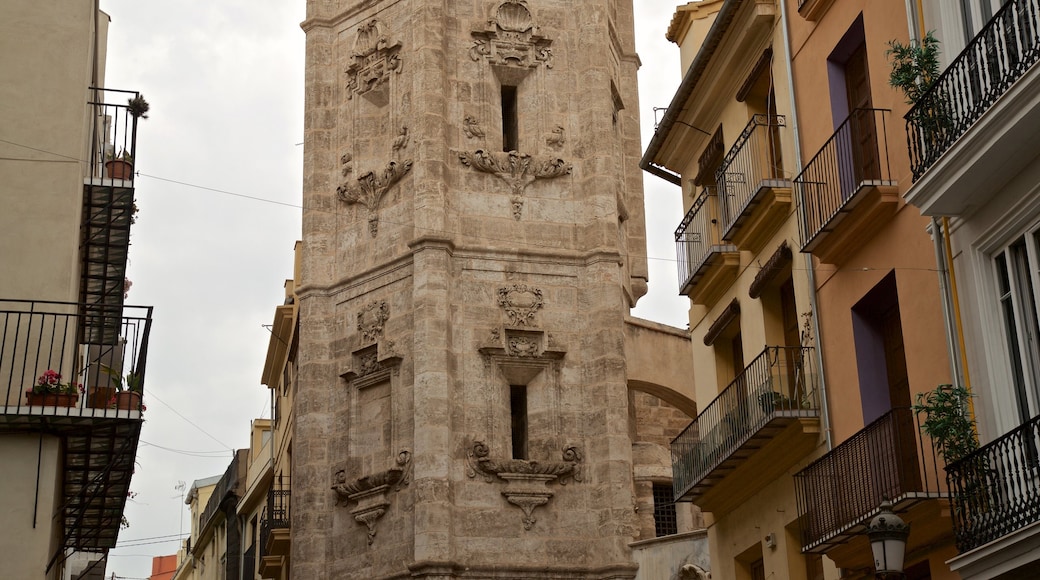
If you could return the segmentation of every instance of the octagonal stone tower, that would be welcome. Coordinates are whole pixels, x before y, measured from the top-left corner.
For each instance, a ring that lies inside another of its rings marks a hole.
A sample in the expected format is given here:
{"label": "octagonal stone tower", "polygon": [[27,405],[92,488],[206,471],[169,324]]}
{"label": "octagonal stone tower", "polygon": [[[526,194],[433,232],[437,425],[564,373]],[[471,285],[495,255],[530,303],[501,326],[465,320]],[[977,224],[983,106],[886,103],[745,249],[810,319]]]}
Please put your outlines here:
{"label": "octagonal stone tower", "polygon": [[632,6],[625,0],[308,0],[303,248],[298,378],[293,449],[292,577],[309,579],[496,578],[621,579],[636,575],[628,545],[637,534],[623,318],[646,289],[645,245]]}

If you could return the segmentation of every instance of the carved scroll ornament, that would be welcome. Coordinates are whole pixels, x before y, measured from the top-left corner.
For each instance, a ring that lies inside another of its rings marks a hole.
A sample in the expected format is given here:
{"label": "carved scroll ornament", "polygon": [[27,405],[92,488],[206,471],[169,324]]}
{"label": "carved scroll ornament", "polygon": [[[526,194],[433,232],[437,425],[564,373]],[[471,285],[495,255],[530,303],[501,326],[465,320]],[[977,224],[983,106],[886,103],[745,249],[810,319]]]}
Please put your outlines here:
{"label": "carved scroll ornament", "polygon": [[486,482],[491,483],[497,478],[506,482],[506,486],[502,493],[508,502],[520,508],[523,513],[521,520],[525,530],[530,530],[537,520],[532,513],[536,508],[548,503],[554,494],[546,485],[554,480],[565,486],[568,479],[578,482],[582,481],[580,466],[582,456],[579,450],[572,445],[564,449],[562,462],[545,462],[518,459],[496,460],[490,457],[488,446],[480,441],[474,441],[471,449],[467,451],[467,459],[469,466],[468,476],[474,478],[480,475]]}
{"label": "carved scroll ornament", "polygon": [[573,166],[560,158],[536,159],[528,154],[522,154],[516,151],[504,152],[491,152],[481,149],[472,152],[464,151],[459,153],[459,158],[462,163],[479,171],[494,175],[507,183],[511,187],[514,218],[519,220],[522,212],[523,196],[528,185],[539,179],[552,179],[571,174]]}
{"label": "carved scroll ornament", "polygon": [[336,472],[332,488],[343,502],[357,502],[351,513],[357,522],[367,527],[369,545],[373,543],[376,535],[375,524],[383,516],[390,505],[390,491],[398,491],[410,483],[410,465],[411,455],[409,451],[403,449],[398,455],[395,466],[385,471],[348,480],[344,469]]}
{"label": "carved scroll ornament", "polygon": [[340,200],[348,204],[362,204],[369,210],[369,221],[370,233],[374,238],[378,232],[378,211],[380,203],[386,192],[406,174],[410,171],[414,161],[409,159],[402,162],[390,161],[381,173],[369,171],[359,176],[353,181],[349,179],[337,188],[337,193]]}

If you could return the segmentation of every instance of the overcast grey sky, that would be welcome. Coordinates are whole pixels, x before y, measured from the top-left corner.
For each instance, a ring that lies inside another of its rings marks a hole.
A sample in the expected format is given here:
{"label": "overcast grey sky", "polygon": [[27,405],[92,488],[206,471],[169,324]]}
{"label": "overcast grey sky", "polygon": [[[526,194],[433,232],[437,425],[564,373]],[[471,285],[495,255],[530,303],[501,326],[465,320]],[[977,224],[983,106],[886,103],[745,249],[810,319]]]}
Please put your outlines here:
{"label": "overcast grey sky", "polygon": [[[181,533],[190,530],[190,518],[175,485],[223,473],[235,448],[247,447],[250,419],[270,416],[268,391],[259,382],[269,335],[265,328],[283,297],[282,282],[292,276],[293,244],[300,237],[302,176],[304,35],[299,26],[305,15],[305,0],[101,0],[101,8],[111,16],[106,86],[141,91],[152,105],[149,117],[138,129],[136,196],[140,212],[132,234],[128,277],[134,282],[127,303],[155,306],[148,362],[147,413],[132,488],[137,494],[125,510],[132,527],[120,533],[119,546],[111,552],[108,573],[121,578],[148,578],[152,556],[176,553]],[[682,217],[678,188],[644,174],[649,243],[650,293],[641,300],[635,315],[685,328],[688,302],[677,294],[672,233]],[[653,107],[666,107],[680,80],[677,47],[663,39],[677,0],[635,0],[643,142],[645,146],[653,132]]]}

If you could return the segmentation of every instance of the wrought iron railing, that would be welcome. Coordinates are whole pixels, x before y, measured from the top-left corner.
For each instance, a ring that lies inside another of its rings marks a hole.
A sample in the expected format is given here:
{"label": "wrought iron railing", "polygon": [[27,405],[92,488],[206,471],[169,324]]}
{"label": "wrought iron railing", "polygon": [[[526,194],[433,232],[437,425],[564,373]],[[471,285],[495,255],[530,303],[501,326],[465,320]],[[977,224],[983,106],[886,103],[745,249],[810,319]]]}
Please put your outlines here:
{"label": "wrought iron railing", "polygon": [[1035,0],[1012,0],[1006,2],[936,80],[931,87],[906,115],[908,143],[914,180],[919,179],[1000,97],[1040,59],[1040,4]]}
{"label": "wrought iron railing", "polygon": [[755,114],[749,122],[725,157],[715,175],[721,206],[721,215],[724,225],[722,232],[728,232],[752,201],[763,183],[772,180],[779,180],[783,178],[781,146],[779,129],[785,127],[785,117],[780,115]]}
{"label": "wrought iron railing", "polygon": [[207,502],[199,521],[199,529],[203,530],[207,527],[219,511],[223,511],[223,505],[225,501],[234,496],[238,490],[238,484],[244,475],[245,459],[245,450],[239,450],[234,456],[227,469],[215,486]]}
{"label": "wrought iron railing", "polygon": [[680,294],[687,295],[692,288],[695,277],[713,252],[736,250],[731,246],[723,246],[718,225],[718,213],[717,200],[714,187],[704,187],[675,232]]}
{"label": "wrought iron railing", "polygon": [[860,524],[885,501],[936,496],[943,492],[940,461],[930,441],[920,434],[919,425],[911,408],[896,408],[876,420],[795,475],[795,486],[802,532],[803,550],[811,549]]}
{"label": "wrought iron railing", "polygon": [[104,185],[123,185],[133,181],[133,165],[136,158],[136,138],[138,117],[133,112],[129,105],[129,101],[140,96],[138,92],[123,90],[91,87],[91,98],[88,103],[91,113],[92,126],[90,131],[91,143],[88,176],[92,183]]}
{"label": "wrought iron railing", "polygon": [[1004,536],[1040,520],[1040,414],[1014,430],[947,467],[946,471],[954,502],[953,519],[958,549],[965,552]]}
{"label": "wrought iron railing", "polygon": [[289,528],[291,524],[290,503],[291,490],[290,479],[286,477],[278,476],[268,493],[267,504],[262,511],[260,526],[260,550],[261,556],[268,555],[268,541],[271,530]]}
{"label": "wrought iron railing", "polygon": [[890,111],[883,109],[855,109],[804,168],[794,181],[799,190],[801,203],[800,222],[803,246],[812,241],[850,201],[856,192],[866,185],[891,184],[887,139],[886,116]]}
{"label": "wrought iron railing", "polygon": [[[2,413],[6,415],[36,415],[90,417],[128,417],[141,411],[152,308],[127,306],[116,308],[95,304],[84,314],[85,305],[76,303],[9,300],[0,300],[0,386],[5,392]],[[59,376],[50,381],[62,385],[66,391],[76,391],[66,396],[45,392],[38,384],[48,371]],[[91,328],[115,328],[117,339],[112,341],[98,341]],[[137,391],[139,395],[117,394],[120,386],[126,391]]]}
{"label": "wrought iron railing", "polygon": [[812,348],[771,346],[765,349],[729,386],[704,408],[694,421],[670,443],[673,465],[673,485],[675,497],[681,497],[730,456],[771,420],[779,416],[800,417],[816,416],[820,410]]}

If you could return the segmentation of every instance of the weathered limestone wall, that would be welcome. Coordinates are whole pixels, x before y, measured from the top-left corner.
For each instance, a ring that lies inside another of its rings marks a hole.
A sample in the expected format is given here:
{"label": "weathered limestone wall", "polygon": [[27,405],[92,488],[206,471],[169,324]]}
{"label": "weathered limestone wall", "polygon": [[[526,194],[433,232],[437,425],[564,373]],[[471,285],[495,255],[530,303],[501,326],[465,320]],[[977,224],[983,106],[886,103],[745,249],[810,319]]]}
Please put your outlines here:
{"label": "weathered limestone wall", "polygon": [[[308,2],[303,260],[300,284],[299,390],[296,397],[293,477],[292,576],[304,578],[633,578],[636,568],[628,545],[639,533],[634,492],[624,315],[646,288],[646,268],[631,5],[620,0],[474,0],[320,1]],[[512,422],[520,415],[527,421],[526,457],[514,457]],[[526,412],[510,399],[511,386],[526,387]]]}

